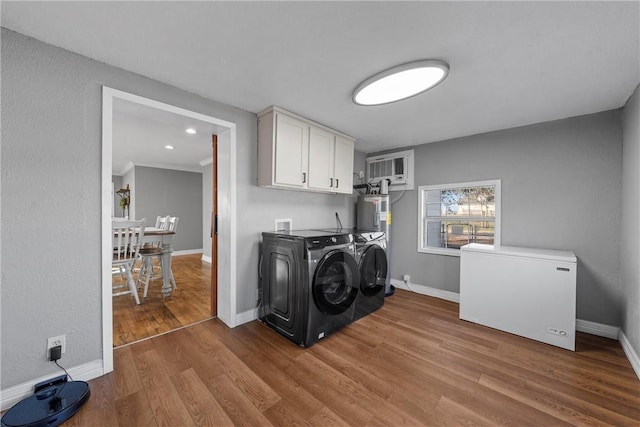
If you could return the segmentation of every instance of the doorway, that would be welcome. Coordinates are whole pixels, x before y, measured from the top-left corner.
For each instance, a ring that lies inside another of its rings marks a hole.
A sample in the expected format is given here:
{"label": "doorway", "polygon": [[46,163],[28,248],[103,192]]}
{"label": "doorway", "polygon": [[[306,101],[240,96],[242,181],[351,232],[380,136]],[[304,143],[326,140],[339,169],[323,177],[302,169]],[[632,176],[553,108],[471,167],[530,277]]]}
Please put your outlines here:
{"label": "doorway", "polygon": [[217,201],[223,200],[222,208],[218,213],[218,230],[217,239],[220,250],[217,257],[217,317],[230,327],[236,326],[235,238],[236,229],[235,218],[235,191],[236,125],[233,123],[107,87],[103,87],[102,183],[102,292],[103,374],[113,371],[113,306],[111,286],[111,221],[112,203],[111,199],[113,130],[113,115],[114,101],[124,100],[212,124],[217,128],[218,154],[219,163],[216,180],[218,191]]}

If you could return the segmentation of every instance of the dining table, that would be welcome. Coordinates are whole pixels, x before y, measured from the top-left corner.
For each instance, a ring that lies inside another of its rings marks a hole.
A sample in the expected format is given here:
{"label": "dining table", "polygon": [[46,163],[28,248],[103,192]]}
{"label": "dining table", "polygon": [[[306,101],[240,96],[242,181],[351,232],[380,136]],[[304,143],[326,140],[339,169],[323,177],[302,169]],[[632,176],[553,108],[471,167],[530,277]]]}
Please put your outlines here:
{"label": "dining table", "polygon": [[176,285],[171,268],[171,261],[173,249],[173,241],[176,233],[174,231],[153,227],[145,227],[142,243],[157,244],[162,248],[162,274],[163,280],[162,293],[165,298],[170,296],[174,286]]}

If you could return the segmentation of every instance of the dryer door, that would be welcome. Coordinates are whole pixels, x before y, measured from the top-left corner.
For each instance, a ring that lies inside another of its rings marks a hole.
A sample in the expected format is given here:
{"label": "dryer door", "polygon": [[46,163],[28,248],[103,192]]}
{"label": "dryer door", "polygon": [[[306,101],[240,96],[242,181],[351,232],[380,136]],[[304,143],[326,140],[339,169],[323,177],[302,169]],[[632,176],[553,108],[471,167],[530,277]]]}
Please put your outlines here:
{"label": "dryer door", "polygon": [[373,244],[367,246],[360,260],[360,291],[366,296],[370,297],[376,295],[380,292],[384,291],[387,274],[387,259],[385,251],[378,244]]}
{"label": "dryer door", "polygon": [[341,250],[334,250],[325,255],[319,262],[315,271],[312,288],[314,301],[319,310],[325,313],[334,314],[339,314],[344,312],[351,307],[357,295],[360,277],[357,264],[351,255]]}

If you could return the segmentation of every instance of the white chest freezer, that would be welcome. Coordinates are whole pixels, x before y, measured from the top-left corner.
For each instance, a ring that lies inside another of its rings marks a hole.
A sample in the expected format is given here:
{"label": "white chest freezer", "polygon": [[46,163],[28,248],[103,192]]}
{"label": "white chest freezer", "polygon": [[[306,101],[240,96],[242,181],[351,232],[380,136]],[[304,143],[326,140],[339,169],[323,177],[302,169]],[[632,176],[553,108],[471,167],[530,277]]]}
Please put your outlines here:
{"label": "white chest freezer", "polygon": [[576,278],[577,260],[573,252],[553,250],[502,246],[498,249],[493,246],[472,243],[461,247],[460,272],[460,318],[469,321],[574,351],[575,349],[576,293]]}

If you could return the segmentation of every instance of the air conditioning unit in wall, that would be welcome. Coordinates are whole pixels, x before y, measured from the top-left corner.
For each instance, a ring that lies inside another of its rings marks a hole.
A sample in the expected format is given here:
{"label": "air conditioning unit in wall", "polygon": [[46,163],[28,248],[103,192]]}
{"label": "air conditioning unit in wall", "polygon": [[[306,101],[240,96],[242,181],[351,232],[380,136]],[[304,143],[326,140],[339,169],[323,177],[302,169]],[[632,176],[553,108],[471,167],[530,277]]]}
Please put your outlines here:
{"label": "air conditioning unit in wall", "polygon": [[382,180],[387,180],[389,184],[389,191],[408,190],[414,190],[414,150],[403,151],[373,156],[367,158],[367,182],[371,184],[375,185]]}

